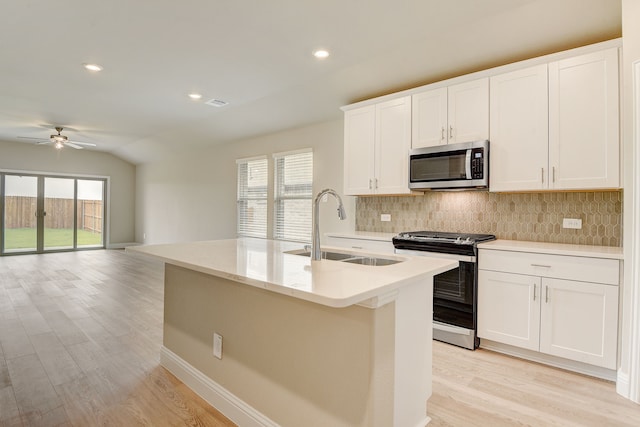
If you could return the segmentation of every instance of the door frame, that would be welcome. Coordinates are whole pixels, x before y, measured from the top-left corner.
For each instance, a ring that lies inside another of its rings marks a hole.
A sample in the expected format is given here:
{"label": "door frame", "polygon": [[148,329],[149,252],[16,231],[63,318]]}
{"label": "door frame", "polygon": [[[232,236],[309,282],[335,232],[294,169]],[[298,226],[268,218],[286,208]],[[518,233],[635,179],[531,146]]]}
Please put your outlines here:
{"label": "door frame", "polygon": [[[110,176],[79,174],[72,174],[38,171],[3,169],[0,168],[0,256],[6,256],[62,252],[105,249],[109,246],[110,192]],[[46,177],[53,178],[65,178],[74,180],[74,200],[77,204],[77,180],[94,180],[103,182],[103,194],[102,245],[98,246],[84,247],[77,247],[77,223],[78,219],[74,209],[73,248],[49,249],[44,249],[44,217],[39,215],[37,223],[37,247],[35,251],[12,252],[6,253],[4,245],[5,203],[5,175],[32,176],[38,178],[37,209],[38,213],[44,211],[44,181]]]}

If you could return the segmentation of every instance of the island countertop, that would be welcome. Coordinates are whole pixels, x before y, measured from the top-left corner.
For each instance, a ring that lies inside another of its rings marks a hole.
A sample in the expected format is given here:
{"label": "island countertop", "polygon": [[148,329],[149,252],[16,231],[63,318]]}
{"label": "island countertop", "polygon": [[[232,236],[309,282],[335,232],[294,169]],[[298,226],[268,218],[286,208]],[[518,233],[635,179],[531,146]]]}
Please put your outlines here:
{"label": "island countertop", "polygon": [[[262,239],[240,238],[235,239],[127,247],[127,252],[147,255],[173,265],[216,276],[308,301],[336,308],[359,304],[372,307],[379,306],[394,299],[394,292],[406,284],[422,277],[426,278],[459,266],[457,261],[419,256],[387,255],[383,257],[404,261],[395,264],[383,266],[370,266],[330,260],[312,261],[308,257],[285,253],[303,248],[302,244]],[[367,256],[368,252],[322,246],[324,250]],[[371,255],[380,258],[380,253]]]}

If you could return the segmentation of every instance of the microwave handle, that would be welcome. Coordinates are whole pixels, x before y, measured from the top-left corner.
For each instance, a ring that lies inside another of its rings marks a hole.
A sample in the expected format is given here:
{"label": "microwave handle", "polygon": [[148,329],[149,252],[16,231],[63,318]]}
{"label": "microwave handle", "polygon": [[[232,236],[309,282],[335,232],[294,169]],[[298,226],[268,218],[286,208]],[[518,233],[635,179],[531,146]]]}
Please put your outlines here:
{"label": "microwave handle", "polygon": [[472,179],[471,171],[471,167],[472,149],[467,149],[466,152],[465,166],[466,170],[466,179]]}

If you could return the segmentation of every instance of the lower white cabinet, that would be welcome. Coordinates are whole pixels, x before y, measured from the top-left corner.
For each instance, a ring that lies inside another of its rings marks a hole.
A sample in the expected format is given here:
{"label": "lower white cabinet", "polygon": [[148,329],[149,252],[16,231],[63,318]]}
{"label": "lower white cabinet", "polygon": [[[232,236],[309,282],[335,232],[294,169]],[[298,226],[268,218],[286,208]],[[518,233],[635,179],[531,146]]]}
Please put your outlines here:
{"label": "lower white cabinet", "polygon": [[325,242],[327,246],[345,247],[345,248],[393,254],[394,252],[394,247],[391,239],[394,236],[389,233],[388,239],[379,237],[371,237],[364,235],[356,235],[332,234],[328,233],[325,237]]}
{"label": "lower white cabinet", "polygon": [[[618,308],[619,260],[490,250],[481,249],[479,256],[478,295],[478,337],[493,341],[610,369],[616,369]],[[603,283],[594,283],[590,269],[598,270]]]}

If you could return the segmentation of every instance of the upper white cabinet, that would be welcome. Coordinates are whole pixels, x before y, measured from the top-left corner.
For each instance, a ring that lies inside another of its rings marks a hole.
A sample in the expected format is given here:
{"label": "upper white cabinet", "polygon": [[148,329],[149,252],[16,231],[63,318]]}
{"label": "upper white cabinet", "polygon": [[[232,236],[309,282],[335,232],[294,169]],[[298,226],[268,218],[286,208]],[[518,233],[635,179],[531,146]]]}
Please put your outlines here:
{"label": "upper white cabinet", "polygon": [[345,115],[344,150],[344,195],[391,194],[408,194],[408,154],[411,144],[411,98],[408,96],[346,111]]}
{"label": "upper white cabinet", "polygon": [[550,188],[557,189],[616,188],[620,185],[619,158],[619,92],[618,49],[614,49],[583,55],[549,64],[549,110],[550,114],[549,137],[549,163],[551,170]]}
{"label": "upper white cabinet", "polygon": [[468,82],[426,91],[412,96],[412,148],[418,148],[460,142],[464,142],[487,139],[489,135],[489,82],[488,77]]}
{"label": "upper white cabinet", "polygon": [[616,188],[620,186],[619,155],[619,125],[618,48],[606,50],[539,65],[491,77],[490,88],[490,191],[568,190],[581,189]]}
{"label": "upper white cabinet", "polygon": [[490,87],[490,187],[492,191],[538,190],[547,188],[548,160],[548,96],[547,63],[491,77]]}

